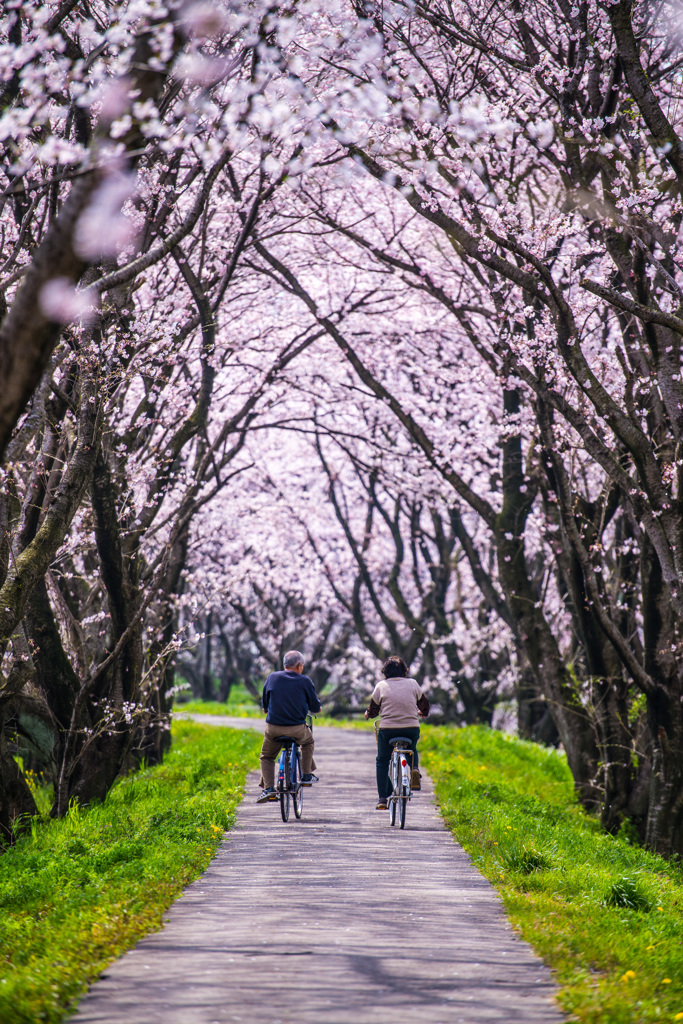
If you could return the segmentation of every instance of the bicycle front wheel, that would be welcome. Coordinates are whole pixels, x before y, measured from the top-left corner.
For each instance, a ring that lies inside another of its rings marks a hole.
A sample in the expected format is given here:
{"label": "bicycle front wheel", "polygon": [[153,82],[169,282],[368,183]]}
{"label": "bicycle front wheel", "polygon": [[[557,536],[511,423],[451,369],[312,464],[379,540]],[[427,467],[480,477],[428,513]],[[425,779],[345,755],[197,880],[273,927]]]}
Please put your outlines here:
{"label": "bicycle front wheel", "polygon": [[301,760],[299,751],[298,750],[292,766],[293,796],[294,811],[297,819],[301,819],[303,807],[303,798],[304,788],[302,783]]}
{"label": "bicycle front wheel", "polygon": [[401,794],[396,801],[398,805],[398,815],[400,828],[404,829],[405,825],[407,802],[408,802],[407,787],[403,786],[401,788]]}
{"label": "bicycle front wheel", "polygon": [[289,768],[289,756],[286,756],[285,763],[285,768],[283,784],[280,790],[280,805],[282,820],[286,823],[289,819],[290,803],[289,780],[290,771]]}
{"label": "bicycle front wheel", "polygon": [[288,791],[283,791],[280,795],[280,805],[282,820],[286,823],[289,819],[290,801],[290,795]]}
{"label": "bicycle front wheel", "polygon": [[389,797],[389,817],[390,825],[393,826],[395,825],[396,817],[396,812],[397,800],[393,795]]}

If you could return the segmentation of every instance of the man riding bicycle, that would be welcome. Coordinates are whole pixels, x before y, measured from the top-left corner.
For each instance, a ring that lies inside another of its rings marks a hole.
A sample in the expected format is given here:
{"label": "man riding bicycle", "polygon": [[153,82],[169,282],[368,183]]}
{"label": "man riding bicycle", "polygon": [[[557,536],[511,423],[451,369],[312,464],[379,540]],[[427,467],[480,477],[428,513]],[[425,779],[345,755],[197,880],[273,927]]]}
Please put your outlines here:
{"label": "man riding bicycle", "polygon": [[262,794],[257,799],[258,803],[278,800],[275,788],[275,761],[282,746],[281,737],[292,737],[302,749],[302,783],[308,787],[319,780],[312,772],[316,766],[313,758],[314,744],[313,735],[305,720],[309,712],[318,712],[321,708],[312,680],[303,674],[304,662],[302,654],[297,651],[290,651],[285,654],[283,661],[284,670],[271,673],[265,683],[262,695],[263,710],[267,712],[265,734],[260,756]]}
{"label": "man riding bicycle", "polygon": [[430,704],[417,682],[409,677],[407,664],[399,656],[391,656],[384,663],[381,669],[386,679],[376,685],[370,700],[370,706],[365,712],[365,719],[375,718],[381,714],[381,726],[378,731],[378,742],[376,762],[376,772],[378,795],[377,810],[386,810],[390,784],[388,772],[391,755],[390,740],[400,736],[409,739],[414,753],[411,787],[413,791],[419,790],[421,777],[418,767],[417,744],[420,732],[419,718],[429,715]]}

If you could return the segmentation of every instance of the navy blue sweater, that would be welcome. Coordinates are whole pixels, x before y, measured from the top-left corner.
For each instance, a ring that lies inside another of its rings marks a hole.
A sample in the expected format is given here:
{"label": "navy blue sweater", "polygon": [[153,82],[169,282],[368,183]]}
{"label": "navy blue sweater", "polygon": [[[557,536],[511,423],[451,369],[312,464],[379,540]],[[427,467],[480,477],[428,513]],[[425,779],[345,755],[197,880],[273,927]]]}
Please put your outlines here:
{"label": "navy blue sweater", "polygon": [[266,721],[271,724],[291,726],[304,724],[307,713],[320,711],[321,705],[310,677],[288,670],[274,672],[269,675],[263,688],[262,705],[267,714]]}

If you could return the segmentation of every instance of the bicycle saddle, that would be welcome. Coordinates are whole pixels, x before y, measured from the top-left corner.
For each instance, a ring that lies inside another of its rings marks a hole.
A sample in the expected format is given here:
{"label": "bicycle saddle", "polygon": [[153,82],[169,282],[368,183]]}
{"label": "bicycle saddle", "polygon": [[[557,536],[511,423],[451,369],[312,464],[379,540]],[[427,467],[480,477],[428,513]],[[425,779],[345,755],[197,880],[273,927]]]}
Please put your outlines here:
{"label": "bicycle saddle", "polygon": [[279,736],[275,737],[275,741],[280,743],[286,746],[290,746],[296,743],[296,741],[293,737],[289,736]]}
{"label": "bicycle saddle", "polygon": [[412,749],[412,742],[409,738],[400,736],[390,739],[388,742],[392,748],[399,744],[405,746],[409,749]]}

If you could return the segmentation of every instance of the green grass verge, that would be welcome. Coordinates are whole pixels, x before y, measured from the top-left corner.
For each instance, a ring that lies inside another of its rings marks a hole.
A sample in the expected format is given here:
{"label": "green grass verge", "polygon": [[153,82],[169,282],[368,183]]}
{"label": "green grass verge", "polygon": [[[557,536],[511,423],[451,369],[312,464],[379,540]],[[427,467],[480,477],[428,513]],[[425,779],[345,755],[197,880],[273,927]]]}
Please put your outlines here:
{"label": "green grass verge", "polygon": [[[264,719],[264,713],[260,707],[254,704],[247,706],[240,702],[234,704],[230,701],[226,703],[215,701],[193,700],[175,704],[173,710],[176,715],[189,714],[204,714],[222,717],[251,717]],[[316,714],[314,718],[314,726],[362,727],[372,731],[373,727],[372,722],[366,722],[360,715],[356,718],[339,718]]]}
{"label": "green grass verge", "polygon": [[174,704],[173,713],[196,713],[207,714],[224,717],[252,718],[263,718],[263,712],[256,704],[236,703],[224,703],[216,701],[193,700]]}
{"label": "green grass verge", "polygon": [[185,693],[181,692],[176,698],[174,705],[174,712],[185,711],[196,713],[214,714],[235,717],[261,717],[262,713],[260,705],[242,683],[233,685],[227,702],[221,702],[214,700],[208,701],[196,699],[185,699]]}
{"label": "green grass verge", "polygon": [[683,867],[630,844],[625,836],[606,836],[595,821],[578,808],[564,755],[479,726],[465,729],[423,728],[420,747],[423,764],[433,778],[445,822],[482,872],[501,893],[512,924],[557,973],[562,1008],[576,1020],[593,1024],[645,1024],[683,1020]]}
{"label": "green grass verge", "polygon": [[161,927],[164,912],[187,884],[204,872],[224,833],[232,824],[247,772],[257,765],[261,739],[257,733],[175,722],[173,728],[173,748],[163,765],[128,776],[117,784],[104,803],[80,812],[75,805],[63,821],[34,821],[32,830],[0,858],[0,1020],[20,1024],[60,1021],[71,1010],[90,982],[110,963],[149,932]]}

